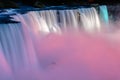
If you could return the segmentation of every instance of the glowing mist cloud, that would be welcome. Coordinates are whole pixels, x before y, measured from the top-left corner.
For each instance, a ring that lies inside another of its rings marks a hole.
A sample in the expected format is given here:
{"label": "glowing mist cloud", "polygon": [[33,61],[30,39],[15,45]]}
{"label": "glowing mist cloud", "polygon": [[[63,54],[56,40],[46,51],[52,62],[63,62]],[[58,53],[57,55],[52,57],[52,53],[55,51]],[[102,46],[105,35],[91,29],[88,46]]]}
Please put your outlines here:
{"label": "glowing mist cloud", "polygon": [[93,80],[101,80],[116,79],[114,80],[120,79],[120,67],[119,69],[120,61],[120,50],[119,50],[107,40],[105,38],[94,36],[94,37],[87,34],[81,33],[66,33],[68,34],[60,35],[50,35],[43,40],[44,41],[40,43],[40,49],[41,53],[39,54],[40,58],[40,61],[42,61],[44,68],[48,69],[49,73],[51,72],[51,76],[50,74],[51,79],[49,80],[56,80],[54,79],[61,80],[74,80],[72,79],[79,80],[88,80],[86,79]]}
{"label": "glowing mist cloud", "polygon": [[19,70],[16,71],[16,75],[12,75],[15,77],[15,80],[34,80],[32,79],[41,80],[62,80],[74,80],[72,79],[79,80],[99,80],[115,79],[120,79],[120,67],[119,69],[120,61],[119,63],[120,59],[120,51],[111,44],[110,44],[108,40],[97,35],[95,36],[90,36],[89,34],[69,32],[62,35],[52,34],[50,34],[42,39],[40,41],[36,46],[39,48],[38,58],[38,62],[40,63],[40,67],[35,69],[31,67],[27,70],[23,68]]}

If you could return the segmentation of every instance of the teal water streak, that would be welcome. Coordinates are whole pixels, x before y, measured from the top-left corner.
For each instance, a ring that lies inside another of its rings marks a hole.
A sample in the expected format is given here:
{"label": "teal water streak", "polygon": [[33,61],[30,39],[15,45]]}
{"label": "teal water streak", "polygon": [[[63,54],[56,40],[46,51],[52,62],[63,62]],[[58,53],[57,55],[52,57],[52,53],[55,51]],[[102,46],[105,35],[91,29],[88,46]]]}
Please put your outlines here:
{"label": "teal water streak", "polygon": [[109,24],[109,17],[108,13],[107,6],[104,5],[99,7],[100,9],[100,15],[101,21],[105,23],[105,24]]}

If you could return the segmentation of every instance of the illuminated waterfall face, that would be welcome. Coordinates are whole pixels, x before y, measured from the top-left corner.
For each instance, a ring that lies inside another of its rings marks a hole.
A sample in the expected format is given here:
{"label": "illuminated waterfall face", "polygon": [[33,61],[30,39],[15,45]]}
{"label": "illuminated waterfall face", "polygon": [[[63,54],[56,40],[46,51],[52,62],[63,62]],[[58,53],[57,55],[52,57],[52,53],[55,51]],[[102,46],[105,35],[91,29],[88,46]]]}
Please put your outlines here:
{"label": "illuminated waterfall face", "polygon": [[101,30],[100,23],[101,25],[101,21],[100,21],[98,13],[95,8],[82,8],[84,9],[80,9],[66,10],[54,10],[38,11],[32,11],[24,15],[19,15],[15,17],[16,20],[21,21],[23,25],[31,27],[33,27],[33,26],[37,28],[38,31],[39,29],[39,31],[48,33],[51,32],[56,32],[61,33],[59,32],[65,31],[69,29],[76,30],[84,30],[88,32],[100,31]]}
{"label": "illuminated waterfall face", "polygon": [[[26,14],[20,15],[22,14],[18,14],[14,16],[15,20],[20,21],[20,23],[14,24],[0,24],[0,80],[110,80],[108,79],[119,80],[120,78],[120,52],[119,48],[120,46],[119,41],[111,40],[113,37],[101,33],[100,35],[96,34],[90,34],[85,32],[100,32],[102,27],[101,24],[101,20],[107,20],[105,16],[103,18],[102,16],[105,11],[102,11],[100,16],[99,17],[98,13],[95,8],[82,8],[84,9],[64,10],[57,10],[35,11],[31,11]],[[101,11],[103,8],[107,9],[104,7],[101,7]]]}

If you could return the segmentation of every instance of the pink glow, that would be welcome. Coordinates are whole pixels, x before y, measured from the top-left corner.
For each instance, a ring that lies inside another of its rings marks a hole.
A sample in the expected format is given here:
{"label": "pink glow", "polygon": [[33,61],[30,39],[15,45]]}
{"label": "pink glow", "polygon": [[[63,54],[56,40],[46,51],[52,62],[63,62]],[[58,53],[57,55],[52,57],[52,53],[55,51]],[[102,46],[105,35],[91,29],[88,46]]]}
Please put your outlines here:
{"label": "pink glow", "polygon": [[[35,54],[35,52],[30,52],[34,50],[32,41],[28,40],[31,38],[25,34],[27,36],[26,39],[28,42],[26,43],[30,54],[28,54],[28,60],[32,61],[31,63],[30,61],[29,69],[23,68],[25,67],[20,68],[13,74],[12,78],[15,80],[119,80],[120,78],[120,52],[118,49],[118,45],[112,44],[114,41],[111,43],[108,39],[103,37],[100,35],[95,35],[93,36],[86,33],[82,33],[68,32],[70,33],[65,33],[61,35],[55,34],[50,34],[41,39],[36,46],[38,50],[38,54]],[[3,64],[2,67],[4,71],[3,72],[8,71],[5,73],[10,73],[10,71],[9,66],[4,58],[4,56],[0,55],[0,63]],[[33,61],[37,58],[38,58],[38,61],[40,64],[39,68],[36,68],[30,67],[34,65],[39,66],[33,63]],[[37,55],[37,57],[36,58],[34,57],[32,58],[31,56],[33,55]],[[7,79],[3,79],[1,80],[5,80]],[[38,39],[40,38],[35,38]]]}
{"label": "pink glow", "polygon": [[[87,14],[84,15],[78,14],[79,9],[74,11],[69,10],[61,11],[60,9],[59,13],[60,17],[57,16],[58,13],[55,11],[44,11],[36,12],[32,11],[22,15],[18,13],[15,17],[15,20],[22,22],[18,24],[1,24],[0,31],[0,80],[120,80],[120,40],[119,35],[120,37],[120,32],[115,31],[115,33],[110,32],[111,33],[106,33],[109,32],[114,27],[114,28],[118,28],[120,24],[117,21],[118,25],[109,25],[111,26],[105,25],[103,26],[100,22],[99,17],[95,8],[91,8],[93,9],[83,11],[83,13],[87,11]],[[77,19],[78,16],[80,19],[80,15],[82,19],[82,25],[80,24],[80,20]],[[59,23],[58,18],[60,18],[60,22]]]}
{"label": "pink glow", "polygon": [[[32,71],[36,73],[34,74],[36,75],[32,74],[25,73],[28,74],[24,77],[28,77],[26,76],[31,75],[33,76],[39,80],[43,79],[41,80],[74,80],[72,79],[77,80],[108,80],[112,79],[114,80],[118,80],[120,79],[119,75],[120,77],[120,51],[118,50],[117,49],[118,45],[113,45],[106,39],[97,35],[96,36],[91,36],[87,34],[81,33],[66,33],[62,35],[52,34],[47,36],[47,37],[40,41],[39,45],[38,43],[39,51],[39,60],[42,70],[36,72],[37,71]],[[39,78],[38,76],[39,74]]]}
{"label": "pink glow", "polygon": [[12,71],[9,64],[7,62],[5,58],[6,57],[4,57],[2,52],[0,52],[0,78],[1,80],[5,80],[9,78],[11,75],[12,77]]}

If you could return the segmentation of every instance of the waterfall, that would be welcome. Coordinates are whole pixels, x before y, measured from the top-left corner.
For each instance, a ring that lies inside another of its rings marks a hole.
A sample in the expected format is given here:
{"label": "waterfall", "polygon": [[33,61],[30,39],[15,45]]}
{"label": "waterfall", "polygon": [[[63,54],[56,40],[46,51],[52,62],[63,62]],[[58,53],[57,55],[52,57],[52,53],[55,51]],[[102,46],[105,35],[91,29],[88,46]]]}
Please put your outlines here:
{"label": "waterfall", "polygon": [[106,6],[100,6],[100,14],[101,22],[102,22],[107,25],[109,24],[109,18],[108,11]]}
{"label": "waterfall", "polygon": [[30,38],[29,40],[29,34],[28,36],[28,37],[27,37],[22,28],[20,24],[2,24],[0,28],[0,39],[2,51],[3,52],[6,59],[13,69],[19,68],[20,67],[24,67],[24,66],[29,64],[31,63],[30,61],[31,59],[34,63],[34,59],[37,59],[35,58],[34,57],[35,53],[32,43]]}
{"label": "waterfall", "polygon": [[83,26],[85,29],[85,30],[89,31],[93,31],[91,32],[96,31],[100,31],[101,27],[100,26],[100,21],[97,11],[96,12],[95,8],[89,8],[91,9],[86,10],[88,9],[81,9],[81,18]]}
{"label": "waterfall", "polygon": [[[77,30],[81,30],[81,29],[86,31],[89,32],[99,31],[98,32],[101,30],[101,22],[100,17],[97,10],[93,7],[89,8],[85,8],[77,9],[59,10],[53,10],[37,11],[31,11],[26,14],[20,15],[22,14],[19,14],[13,18],[15,18],[15,20],[20,21],[23,25],[24,26],[28,26],[32,28],[35,27],[41,32],[47,32],[47,33],[51,32],[55,32],[62,33],[60,32],[65,31],[70,28],[70,29]],[[104,18],[104,17],[105,16],[101,15],[101,18]],[[104,15],[104,12],[106,12],[106,10],[104,10],[103,13]],[[99,8],[102,10],[101,7]],[[105,13],[106,15],[108,14],[107,13]],[[107,19],[107,17],[106,18],[104,19]],[[102,11],[101,12],[102,15]],[[106,21],[105,23],[107,23]]]}
{"label": "waterfall", "polygon": [[[39,53],[39,50],[37,46],[35,45],[38,45],[40,41],[40,36],[51,33],[62,33],[63,31],[67,31],[68,29],[77,30],[75,31],[84,30],[88,32],[100,31],[101,29],[101,22],[100,18],[103,14],[107,15],[107,12],[103,10],[102,12],[101,10],[107,7],[104,6],[100,8],[101,13],[100,17],[99,17],[99,15],[97,11],[94,7],[88,8],[75,9],[59,10],[49,10],[35,11],[31,11],[25,14],[19,14],[13,15],[14,19],[15,20],[20,22],[21,23],[11,24],[0,24],[0,44],[2,52],[4,55],[7,61],[13,69],[15,69],[19,67],[27,67],[32,64],[38,66],[39,64],[37,57],[37,53]],[[103,17],[106,21],[107,17],[104,16]]]}
{"label": "waterfall", "polygon": [[[109,44],[102,38],[93,39],[93,36],[88,37],[88,34],[96,32],[97,33],[101,32],[104,27],[106,26],[102,26],[102,23],[108,25],[109,25],[109,18],[108,11],[106,6],[100,6],[96,8],[94,7],[67,9],[59,10],[55,9],[30,11],[24,14],[18,13],[16,15],[12,15],[13,19],[14,20],[20,22],[18,23],[14,23],[0,24],[0,71],[4,71],[5,77],[1,77],[2,72],[1,74],[0,72],[0,79],[2,80],[48,80],[50,77],[50,80],[74,80],[72,79],[79,80],[85,80],[89,79],[86,75],[90,77],[90,80],[103,80],[104,77],[96,78],[98,75],[102,75],[103,72],[100,71],[104,70],[104,66],[105,68],[105,75],[111,75],[113,76],[116,72],[117,74],[117,69],[120,67],[113,62],[120,60],[113,57],[117,55],[119,55],[119,50]],[[72,33],[66,35],[62,35],[62,33],[67,32],[69,33],[69,29],[73,31],[73,35]],[[58,76],[58,74],[63,77],[64,76],[65,78],[56,79],[56,76]],[[27,77],[28,78],[24,77],[22,78],[19,74],[23,76],[27,73]],[[73,67],[78,69],[79,70],[69,69],[69,67],[71,68]],[[53,69],[55,64],[58,68]],[[81,33],[79,34],[74,33],[74,31]],[[69,76],[74,76],[74,78],[69,78]],[[65,68],[66,73],[62,72]],[[102,73],[96,74],[94,73],[98,72],[97,71]],[[38,78],[33,78],[33,77],[32,75],[33,75]],[[113,69],[113,73],[111,73],[111,69]],[[58,65],[63,63],[63,66]],[[94,57],[96,60],[96,62],[94,62]],[[67,63],[69,66],[65,67]],[[81,32],[84,31],[85,35]],[[55,74],[49,74],[53,72]],[[82,75],[81,72],[85,72]],[[10,78],[8,79],[4,78],[6,77]],[[109,68],[108,67],[108,66],[113,66]],[[92,69],[94,72],[92,74]],[[110,56],[107,54],[110,53]],[[114,56],[113,52],[115,52]],[[58,60],[59,64],[57,64]],[[76,77],[77,74],[78,79]],[[10,77],[8,76],[12,76],[12,78]],[[105,80],[107,79],[109,78],[105,78]],[[103,62],[106,61],[105,63]],[[95,65],[95,70],[94,68]],[[81,74],[80,76],[78,75]],[[47,75],[45,76],[42,75]],[[49,76],[48,78],[46,77]]]}

